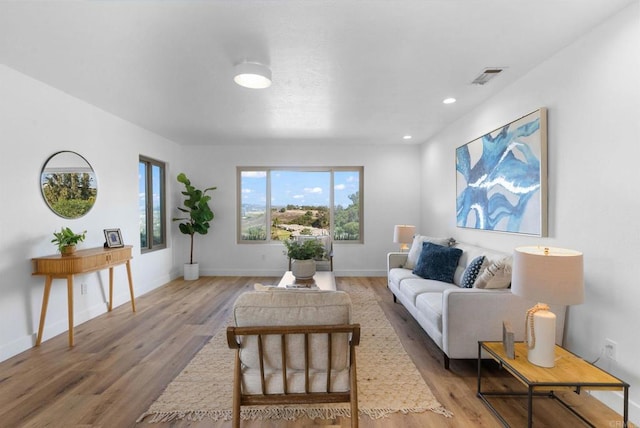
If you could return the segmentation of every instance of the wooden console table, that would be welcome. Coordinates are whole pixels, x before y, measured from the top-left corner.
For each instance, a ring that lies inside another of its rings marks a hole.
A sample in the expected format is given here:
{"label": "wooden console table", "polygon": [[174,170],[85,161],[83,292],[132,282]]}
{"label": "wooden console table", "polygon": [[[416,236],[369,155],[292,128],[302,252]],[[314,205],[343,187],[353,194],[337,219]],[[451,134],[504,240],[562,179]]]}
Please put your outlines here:
{"label": "wooden console table", "polygon": [[69,256],[63,256],[59,254],[36,258],[33,258],[34,270],[33,275],[42,275],[46,277],[39,325],[36,346],[41,344],[51,286],[53,279],[67,279],[69,338],[69,346],[73,346],[73,331],[74,325],[73,318],[74,314],[73,305],[73,275],[93,272],[109,268],[109,303],[108,310],[112,311],[113,295],[113,267],[122,264],[126,264],[132,308],[135,313],[135,304],[132,277],[130,263],[132,245],[119,248],[95,248],[80,250]]}

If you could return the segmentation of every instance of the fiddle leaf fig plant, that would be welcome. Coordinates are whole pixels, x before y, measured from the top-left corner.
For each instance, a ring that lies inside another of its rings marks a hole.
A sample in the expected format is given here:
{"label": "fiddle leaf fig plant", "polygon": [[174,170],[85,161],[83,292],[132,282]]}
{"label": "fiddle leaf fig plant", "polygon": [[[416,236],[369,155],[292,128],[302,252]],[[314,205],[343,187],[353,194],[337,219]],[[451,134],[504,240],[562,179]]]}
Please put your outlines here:
{"label": "fiddle leaf fig plant", "polygon": [[206,195],[207,192],[216,189],[216,187],[210,187],[203,190],[198,189],[191,184],[191,182],[184,173],[180,173],[177,177],[177,181],[185,185],[185,190],[181,192],[185,197],[182,208],[177,206],[178,210],[186,214],[185,216],[172,218],[172,221],[181,221],[179,227],[180,232],[190,236],[190,258],[189,264],[193,264],[193,255],[194,235],[197,233],[203,235],[207,234],[210,227],[210,221],[214,219],[214,214],[209,205],[212,196]]}
{"label": "fiddle leaf fig plant", "polygon": [[75,233],[68,227],[62,227],[60,232],[53,232],[54,238],[50,241],[58,246],[58,250],[62,252],[65,247],[75,246],[78,243],[84,241],[85,237],[87,231],[86,230],[79,234]]}

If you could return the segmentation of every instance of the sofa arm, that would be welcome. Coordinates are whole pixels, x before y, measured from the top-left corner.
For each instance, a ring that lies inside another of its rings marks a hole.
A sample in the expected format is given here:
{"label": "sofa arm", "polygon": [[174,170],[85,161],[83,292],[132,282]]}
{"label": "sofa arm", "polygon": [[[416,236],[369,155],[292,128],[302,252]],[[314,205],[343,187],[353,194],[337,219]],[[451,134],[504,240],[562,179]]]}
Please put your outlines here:
{"label": "sofa arm", "polygon": [[406,262],[408,257],[408,253],[404,252],[391,252],[387,254],[387,272],[394,268],[400,268],[404,266]]}
{"label": "sofa arm", "polygon": [[[534,303],[513,294],[510,289],[469,289],[461,288],[444,290],[443,294],[442,311],[443,351],[451,358],[477,358],[478,346],[478,341],[502,341],[502,325],[505,320],[510,322],[515,334],[515,341],[524,341],[525,318],[526,312]],[[550,309],[557,315],[556,332],[556,342],[562,344],[566,306],[554,306]]]}

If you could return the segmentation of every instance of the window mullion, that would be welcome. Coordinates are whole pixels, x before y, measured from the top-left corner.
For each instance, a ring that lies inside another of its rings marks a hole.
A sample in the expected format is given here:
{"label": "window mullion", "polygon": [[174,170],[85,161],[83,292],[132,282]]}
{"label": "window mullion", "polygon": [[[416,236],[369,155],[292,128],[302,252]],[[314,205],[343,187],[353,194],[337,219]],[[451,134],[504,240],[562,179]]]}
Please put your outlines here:
{"label": "window mullion", "polygon": [[266,175],[266,200],[265,207],[266,213],[265,211],[266,233],[266,242],[272,242],[271,231],[271,177],[272,171],[268,168]]}
{"label": "window mullion", "polygon": [[334,180],[334,170],[333,167],[330,171],[330,189],[329,212],[329,234],[333,240],[334,234],[334,193],[335,189]]}
{"label": "window mullion", "polygon": [[153,181],[152,166],[151,162],[146,162],[146,198],[145,202],[146,206],[146,213],[147,235],[146,249],[151,250],[153,247],[153,203]]}

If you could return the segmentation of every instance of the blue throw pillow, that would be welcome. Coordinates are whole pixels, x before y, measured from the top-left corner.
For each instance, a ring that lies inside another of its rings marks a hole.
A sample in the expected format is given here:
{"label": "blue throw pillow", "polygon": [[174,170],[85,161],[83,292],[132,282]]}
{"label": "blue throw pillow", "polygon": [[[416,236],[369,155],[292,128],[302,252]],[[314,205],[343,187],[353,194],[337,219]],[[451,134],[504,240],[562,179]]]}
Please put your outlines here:
{"label": "blue throw pillow", "polygon": [[446,247],[428,242],[424,242],[418,261],[413,271],[413,273],[423,278],[428,279],[436,280],[453,284],[455,271],[459,260],[462,254],[462,250],[457,248]]}
{"label": "blue throw pillow", "polygon": [[485,260],[485,256],[478,256],[468,265],[464,272],[460,283],[460,287],[465,288],[472,288],[479,274]]}

